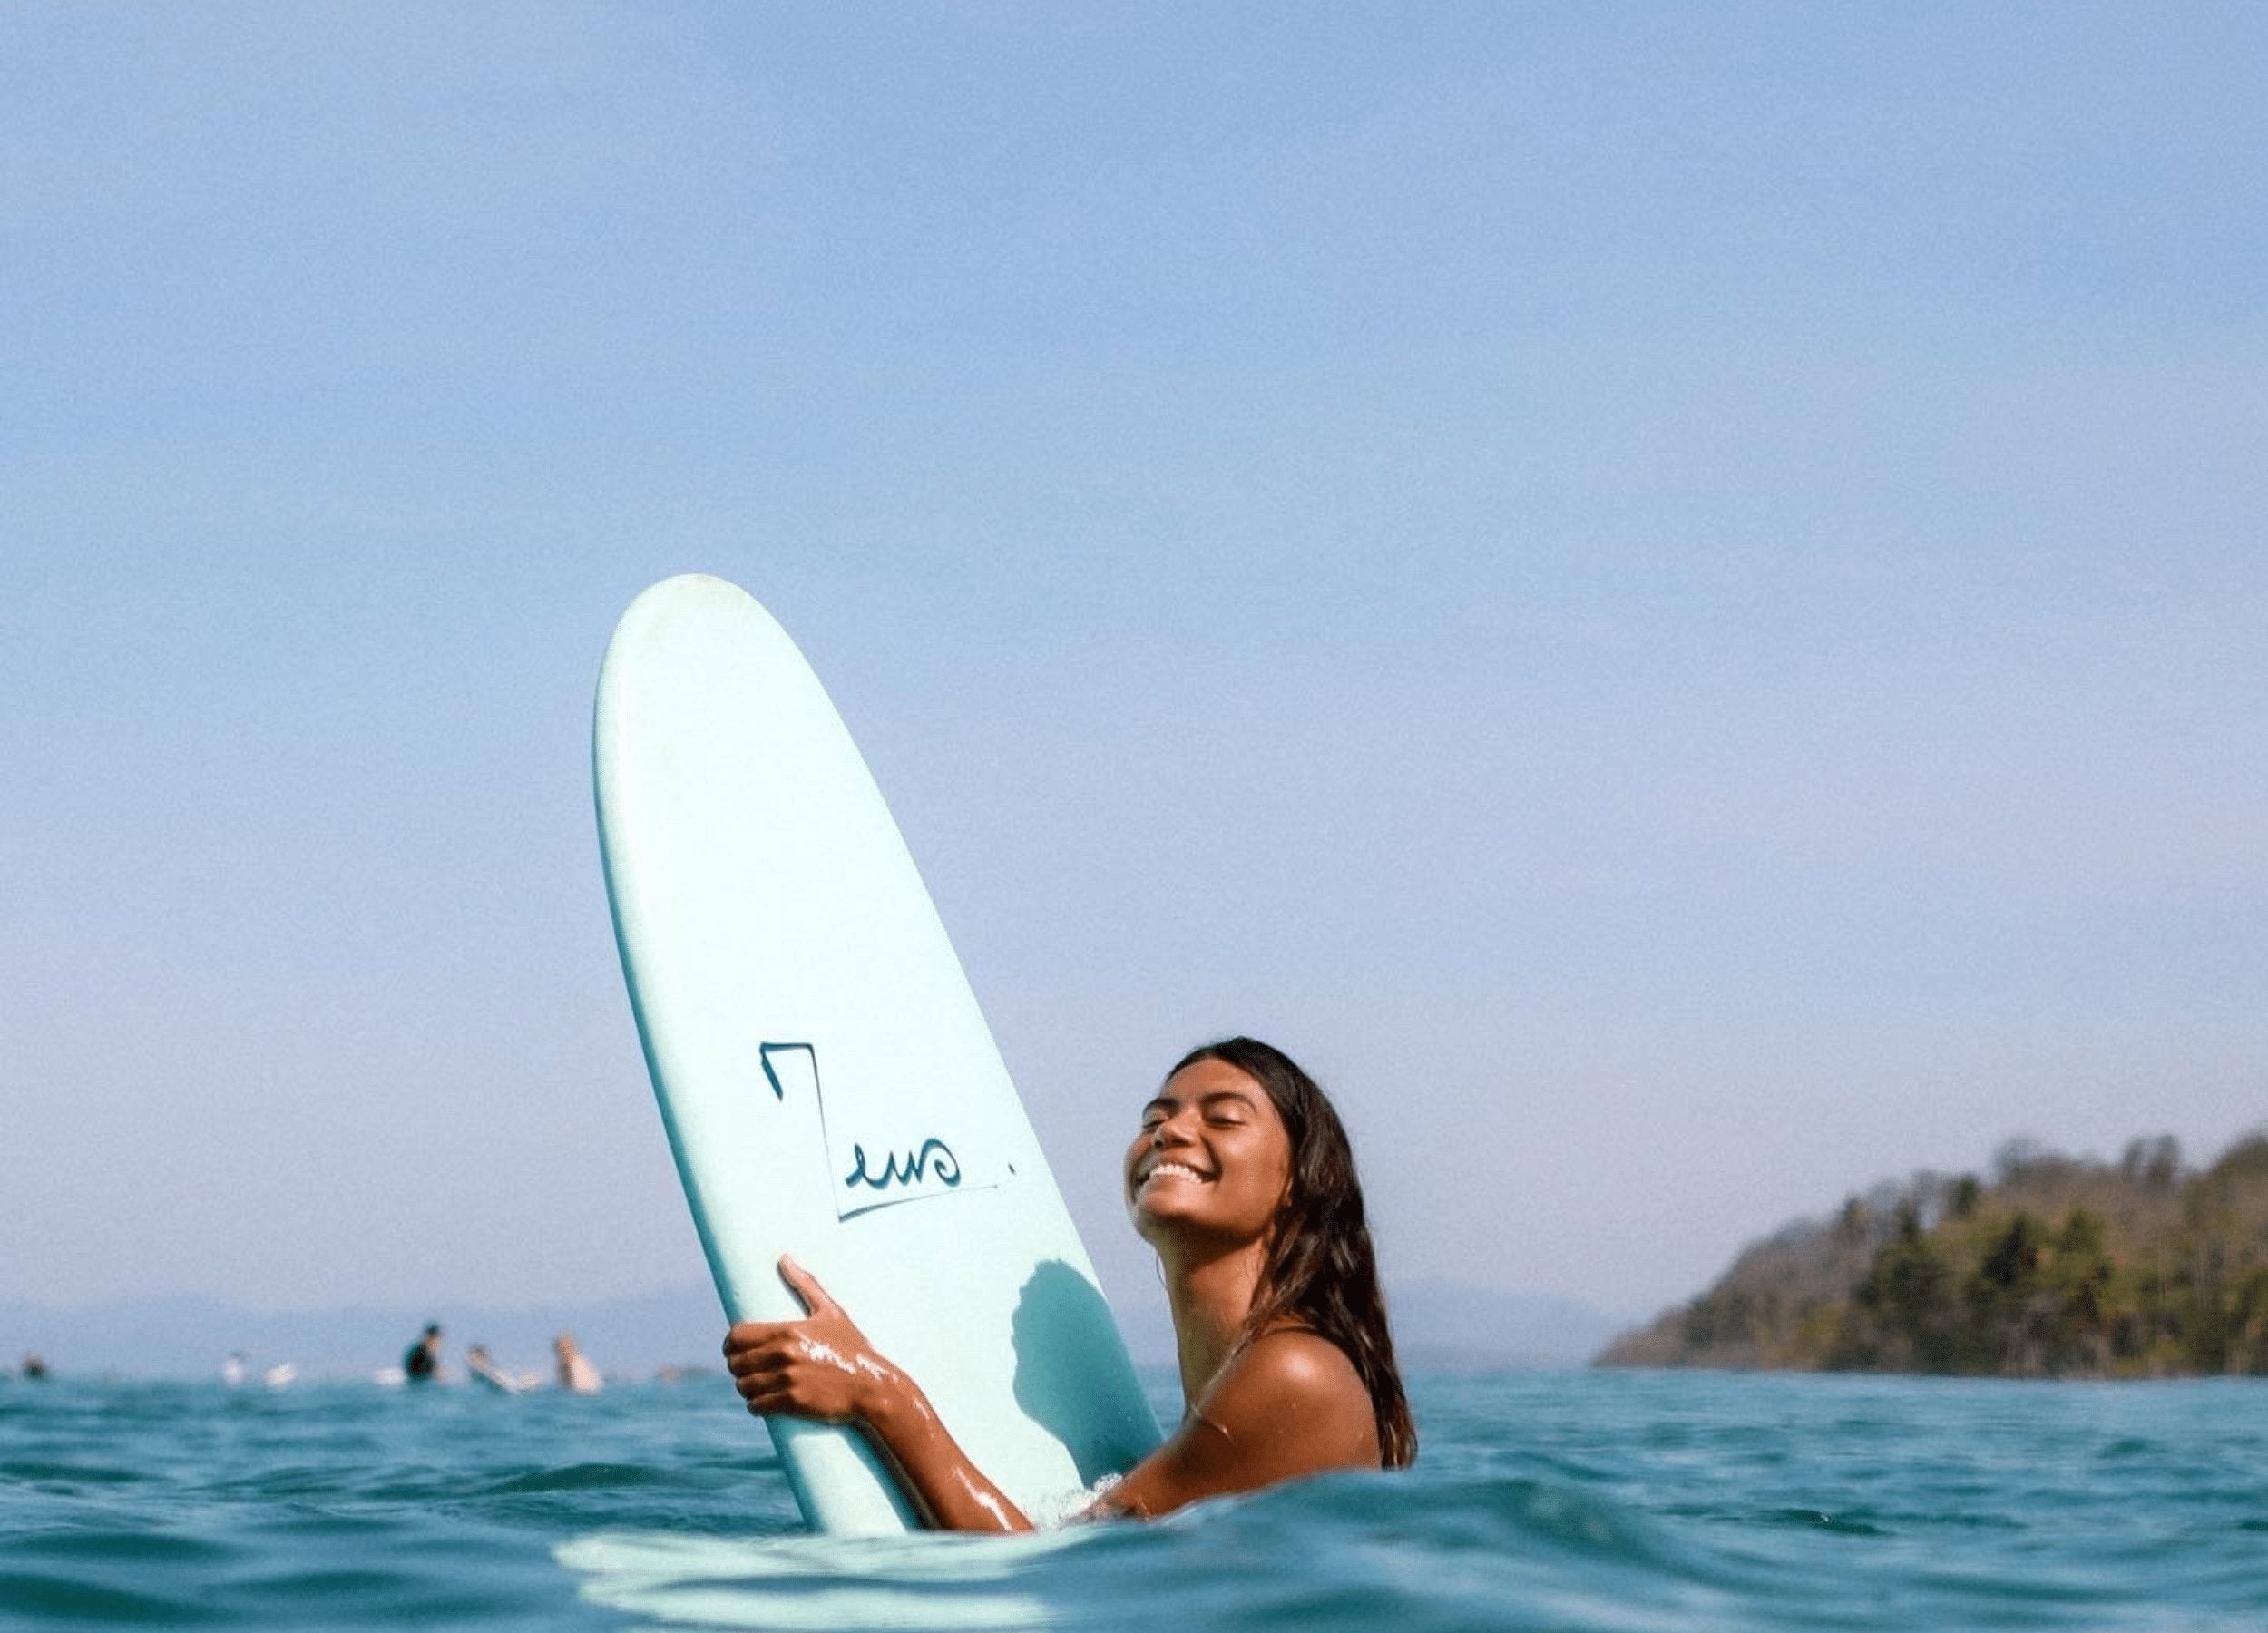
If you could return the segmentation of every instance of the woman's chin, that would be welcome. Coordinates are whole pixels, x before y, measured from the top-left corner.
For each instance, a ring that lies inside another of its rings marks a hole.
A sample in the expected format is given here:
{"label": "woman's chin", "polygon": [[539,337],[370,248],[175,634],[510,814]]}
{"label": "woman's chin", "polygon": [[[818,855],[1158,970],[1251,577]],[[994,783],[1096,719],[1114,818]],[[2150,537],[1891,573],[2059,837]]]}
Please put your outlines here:
{"label": "woman's chin", "polygon": [[1160,1198],[1140,1193],[1129,1204],[1129,1215],[1138,1235],[1149,1242],[1174,1235],[1188,1223],[1186,1213],[1171,1197]]}
{"label": "woman's chin", "polygon": [[1221,1224],[1207,1207],[1208,1198],[1196,1188],[1171,1184],[1140,1192],[1129,1205],[1129,1214],[1138,1236],[1152,1243],[1189,1236],[1212,1237],[1220,1233]]}

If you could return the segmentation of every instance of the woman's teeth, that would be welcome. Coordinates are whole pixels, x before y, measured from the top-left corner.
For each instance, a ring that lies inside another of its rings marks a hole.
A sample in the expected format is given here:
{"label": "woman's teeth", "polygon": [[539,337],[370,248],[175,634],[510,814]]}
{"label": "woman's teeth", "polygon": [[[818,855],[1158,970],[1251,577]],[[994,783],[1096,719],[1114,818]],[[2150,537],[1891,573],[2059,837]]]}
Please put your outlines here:
{"label": "woman's teeth", "polygon": [[1201,1180],[1202,1177],[1194,1169],[1174,1161],[1162,1161],[1154,1165],[1146,1175],[1144,1183],[1149,1183],[1163,1178],[1178,1178],[1194,1181]]}

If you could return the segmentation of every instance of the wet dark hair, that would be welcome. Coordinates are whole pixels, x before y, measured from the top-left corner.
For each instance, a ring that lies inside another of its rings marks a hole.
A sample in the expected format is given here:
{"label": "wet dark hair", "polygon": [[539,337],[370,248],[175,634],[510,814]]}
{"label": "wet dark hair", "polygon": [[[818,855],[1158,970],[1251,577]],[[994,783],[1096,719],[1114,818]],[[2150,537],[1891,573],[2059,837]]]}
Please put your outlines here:
{"label": "wet dark hair", "polygon": [[1383,1465],[1406,1467],[1416,1454],[1416,1434],[1399,1374],[1352,1148],[1342,1121],[1322,1089],[1287,1054],[1262,1041],[1239,1036],[1197,1048],[1177,1063],[1168,1077],[1200,1061],[1217,1060],[1246,1073],[1266,1090],[1287,1132],[1291,1156],[1290,1187],[1269,1249],[1257,1296],[1237,1341],[1240,1346],[1276,1325],[1308,1327],[1341,1348],[1353,1363],[1373,1402]]}

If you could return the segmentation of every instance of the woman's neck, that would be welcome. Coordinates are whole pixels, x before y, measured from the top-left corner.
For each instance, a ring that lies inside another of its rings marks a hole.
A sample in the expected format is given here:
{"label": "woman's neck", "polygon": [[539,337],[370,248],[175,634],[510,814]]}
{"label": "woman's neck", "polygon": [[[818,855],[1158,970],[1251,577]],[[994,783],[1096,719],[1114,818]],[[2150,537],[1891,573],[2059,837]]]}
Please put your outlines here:
{"label": "woman's neck", "polygon": [[1220,1252],[1164,1250],[1159,1257],[1177,1337],[1178,1367],[1186,1407],[1194,1408],[1229,1356],[1255,1302],[1266,1266],[1266,1244],[1254,1241]]}

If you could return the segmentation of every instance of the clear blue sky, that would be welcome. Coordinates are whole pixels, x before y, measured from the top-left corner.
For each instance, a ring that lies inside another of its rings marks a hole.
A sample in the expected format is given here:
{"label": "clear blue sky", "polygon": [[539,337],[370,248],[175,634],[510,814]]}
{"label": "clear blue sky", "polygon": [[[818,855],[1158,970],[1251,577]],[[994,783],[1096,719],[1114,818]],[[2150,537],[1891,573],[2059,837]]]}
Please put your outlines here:
{"label": "clear blue sky", "polygon": [[2097,1153],[2167,1129],[2200,1156],[2268,1117],[2268,14],[2253,6],[168,6],[45,4],[0,13],[0,1295],[54,1299],[204,1288],[261,1305],[597,1296],[700,1277],[615,969],[589,812],[587,711],[611,621],[643,583],[689,568],[731,576],[774,607],[826,679],[909,835],[1112,1291],[1149,1286],[1115,1200],[1115,1155],[1155,1077],[1188,1043],[1237,1028],[1282,1042],[1334,1087],[1356,1131],[1389,1270],[1647,1309],[1697,1289],[1745,1239],[1886,1175],[1981,1166],[2011,1134]]}

